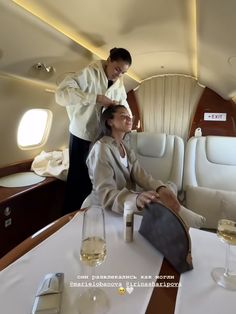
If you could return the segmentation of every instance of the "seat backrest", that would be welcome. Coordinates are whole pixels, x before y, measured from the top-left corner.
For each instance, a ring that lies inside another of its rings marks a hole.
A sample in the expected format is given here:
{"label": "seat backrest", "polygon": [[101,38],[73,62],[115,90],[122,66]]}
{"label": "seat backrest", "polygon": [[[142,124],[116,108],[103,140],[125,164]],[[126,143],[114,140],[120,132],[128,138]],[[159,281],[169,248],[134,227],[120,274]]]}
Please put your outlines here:
{"label": "seat backrest", "polygon": [[212,136],[208,136],[204,137],[194,137],[190,138],[187,144],[186,149],[184,167],[184,190],[188,186],[196,186],[200,187],[224,190],[236,191],[236,137]]}
{"label": "seat backrest", "polygon": [[136,132],[130,133],[130,146],[134,151],[142,167],[148,172],[156,179],[162,180],[164,182],[171,181],[176,184],[178,191],[182,189],[183,162],[184,154],[184,144],[183,140],[179,137],[174,135],[169,135],[162,133]]}
{"label": "seat backrest", "polygon": [[187,143],[185,155],[183,188],[185,192],[185,196],[186,206],[201,215],[205,216],[206,220],[205,228],[217,228],[218,219],[224,218],[236,220],[236,137],[212,136],[206,136],[204,137],[191,137]]}

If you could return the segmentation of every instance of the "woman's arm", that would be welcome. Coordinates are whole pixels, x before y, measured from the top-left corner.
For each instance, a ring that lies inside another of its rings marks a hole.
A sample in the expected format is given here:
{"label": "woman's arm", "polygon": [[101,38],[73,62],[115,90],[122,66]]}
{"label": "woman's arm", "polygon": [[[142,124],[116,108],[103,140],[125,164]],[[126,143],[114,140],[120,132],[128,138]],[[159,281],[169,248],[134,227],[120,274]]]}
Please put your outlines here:
{"label": "woman's arm", "polygon": [[106,96],[101,94],[102,87],[100,86],[104,84],[104,82],[98,79],[101,77],[95,72],[98,71],[88,66],[82,70],[78,73],[68,76],[63,80],[56,91],[55,97],[57,103],[63,106],[69,106],[78,105],[85,106],[99,104],[104,107],[109,106],[114,103],[110,98]]}
{"label": "woman's arm", "polygon": [[61,82],[57,90],[55,95],[56,99],[56,102],[62,106],[76,105],[78,104],[86,106],[87,105],[96,104],[97,95],[94,90],[92,93],[91,85],[94,85],[94,79],[86,68],[79,73],[74,75],[68,76]]}

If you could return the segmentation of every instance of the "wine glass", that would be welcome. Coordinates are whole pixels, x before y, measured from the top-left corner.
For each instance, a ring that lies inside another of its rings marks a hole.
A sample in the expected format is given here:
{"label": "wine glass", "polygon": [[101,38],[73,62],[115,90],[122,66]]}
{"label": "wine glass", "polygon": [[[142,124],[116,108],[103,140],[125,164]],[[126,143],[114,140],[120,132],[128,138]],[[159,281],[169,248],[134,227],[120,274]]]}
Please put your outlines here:
{"label": "wine glass", "polygon": [[[86,209],[83,216],[82,239],[80,253],[80,259],[85,265],[89,267],[91,280],[95,273],[95,267],[96,267],[103,263],[106,257],[106,249],[105,228],[105,224],[104,211],[102,207],[96,206],[91,206]],[[80,314],[106,313],[109,307],[108,298],[103,290],[95,287],[93,287],[86,290],[80,297],[79,303],[80,309]]]}
{"label": "wine glass", "polygon": [[105,226],[104,212],[102,208],[98,206],[93,206],[86,209],[84,213],[83,219],[82,236],[82,241],[80,253],[80,258],[82,262],[91,267],[97,266],[101,264],[105,260],[106,254]]}
{"label": "wine glass", "polygon": [[218,221],[217,235],[220,239],[222,241],[226,243],[226,249],[225,266],[226,267],[222,268],[219,267],[212,270],[211,274],[216,283],[221,286],[227,289],[232,290],[236,290],[236,274],[231,273],[229,264],[230,258],[230,245],[236,245],[236,222],[231,220],[226,219],[222,219]]}

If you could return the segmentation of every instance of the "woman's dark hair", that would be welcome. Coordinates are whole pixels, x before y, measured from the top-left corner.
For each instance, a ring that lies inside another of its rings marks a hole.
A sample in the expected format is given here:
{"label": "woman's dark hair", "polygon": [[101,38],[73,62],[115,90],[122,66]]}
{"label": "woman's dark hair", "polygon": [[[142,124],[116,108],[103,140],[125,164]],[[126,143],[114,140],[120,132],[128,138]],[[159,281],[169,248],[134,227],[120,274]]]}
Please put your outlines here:
{"label": "woman's dark hair", "polygon": [[132,58],[128,50],[127,50],[123,48],[115,48],[117,47],[110,49],[110,53],[109,57],[111,61],[116,61],[121,60],[129,64],[130,66],[132,63]]}
{"label": "woman's dark hair", "polygon": [[120,109],[123,108],[127,109],[125,106],[121,105],[112,105],[110,106],[104,110],[101,116],[100,121],[99,134],[94,142],[94,143],[104,136],[111,136],[112,132],[111,128],[108,123],[108,119],[109,120],[114,118],[114,114]]}

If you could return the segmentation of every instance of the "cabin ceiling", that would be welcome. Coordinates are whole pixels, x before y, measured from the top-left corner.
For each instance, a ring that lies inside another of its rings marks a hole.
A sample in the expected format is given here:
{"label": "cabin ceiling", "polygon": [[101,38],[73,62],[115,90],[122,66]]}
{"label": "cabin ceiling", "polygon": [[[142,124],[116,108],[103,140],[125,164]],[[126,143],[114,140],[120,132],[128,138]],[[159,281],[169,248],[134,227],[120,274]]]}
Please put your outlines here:
{"label": "cabin ceiling", "polygon": [[[66,73],[78,70],[95,58],[106,58],[110,49],[116,46],[126,48],[131,52],[133,59],[131,70],[125,79],[128,90],[137,86],[141,81],[156,75],[171,74],[182,74],[196,77],[200,83],[214,90],[226,99],[236,96],[236,42],[235,38],[236,22],[235,16],[236,8],[236,0],[151,0],[121,0],[117,1],[103,0],[90,1],[74,0],[0,0],[0,70],[3,75],[11,75],[40,82],[49,88],[53,88],[64,77]],[[33,66],[39,62],[55,68],[56,72],[39,71]]]}

